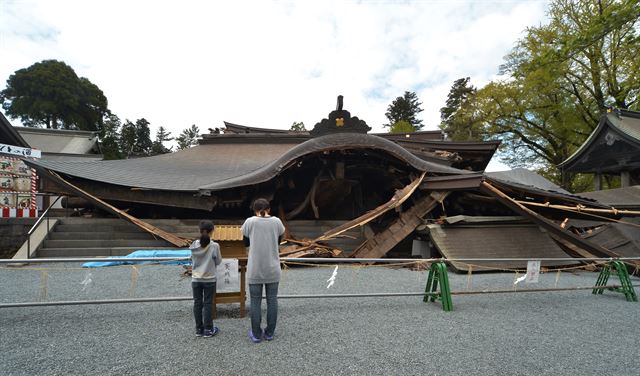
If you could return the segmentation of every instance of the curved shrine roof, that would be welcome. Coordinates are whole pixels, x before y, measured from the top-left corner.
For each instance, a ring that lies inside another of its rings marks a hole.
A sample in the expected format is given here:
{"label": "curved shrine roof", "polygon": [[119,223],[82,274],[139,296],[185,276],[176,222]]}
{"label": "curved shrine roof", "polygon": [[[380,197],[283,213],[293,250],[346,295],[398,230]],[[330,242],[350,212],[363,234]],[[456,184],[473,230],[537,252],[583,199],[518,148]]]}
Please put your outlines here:
{"label": "curved shrine roof", "polygon": [[328,135],[311,139],[300,144],[292,143],[263,143],[203,144],[181,151],[156,156],[121,160],[95,161],[82,161],[46,160],[29,163],[38,168],[44,168],[75,177],[105,183],[144,189],[180,191],[202,191],[206,192],[260,183],[268,180],[280,173],[289,163],[303,156],[331,150],[362,150],[371,149],[385,152],[421,171],[437,174],[465,174],[469,172],[420,159],[402,147],[391,141],[373,135],[351,133]]}

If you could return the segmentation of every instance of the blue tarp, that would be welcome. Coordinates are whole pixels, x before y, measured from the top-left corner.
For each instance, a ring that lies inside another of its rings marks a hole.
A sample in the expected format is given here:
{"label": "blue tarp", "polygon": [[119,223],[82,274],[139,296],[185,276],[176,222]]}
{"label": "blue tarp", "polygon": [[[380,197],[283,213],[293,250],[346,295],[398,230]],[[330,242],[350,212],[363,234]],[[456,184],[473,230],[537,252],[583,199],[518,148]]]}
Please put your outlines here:
{"label": "blue tarp", "polygon": [[[115,256],[109,258],[140,258],[163,257],[191,257],[191,250],[137,250],[125,256]],[[154,263],[154,261],[114,261],[112,262],[88,262],[83,264],[82,267],[91,268],[122,265],[139,264]],[[171,261],[161,261],[157,263],[168,265],[178,265],[191,264],[191,260],[173,260]]]}

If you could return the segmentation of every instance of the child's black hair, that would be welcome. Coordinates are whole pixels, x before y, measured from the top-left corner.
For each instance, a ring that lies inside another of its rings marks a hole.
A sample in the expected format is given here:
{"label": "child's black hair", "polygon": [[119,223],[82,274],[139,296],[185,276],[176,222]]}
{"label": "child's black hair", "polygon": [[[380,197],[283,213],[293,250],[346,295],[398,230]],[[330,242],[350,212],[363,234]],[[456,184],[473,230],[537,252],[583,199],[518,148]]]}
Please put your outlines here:
{"label": "child's black hair", "polygon": [[214,230],[214,225],[212,221],[208,220],[202,220],[201,222],[200,220],[199,227],[200,231],[206,230],[208,232],[213,232]]}
{"label": "child's black hair", "polygon": [[254,212],[259,214],[259,216],[264,217],[268,214],[267,213],[270,209],[270,205],[269,201],[263,198],[259,198],[254,201],[252,208]]}
{"label": "child's black hair", "polygon": [[200,241],[200,247],[204,247],[208,246],[211,241],[210,236],[210,235],[214,230],[214,225],[212,221],[208,220],[202,220],[199,224],[199,229],[201,234]]}

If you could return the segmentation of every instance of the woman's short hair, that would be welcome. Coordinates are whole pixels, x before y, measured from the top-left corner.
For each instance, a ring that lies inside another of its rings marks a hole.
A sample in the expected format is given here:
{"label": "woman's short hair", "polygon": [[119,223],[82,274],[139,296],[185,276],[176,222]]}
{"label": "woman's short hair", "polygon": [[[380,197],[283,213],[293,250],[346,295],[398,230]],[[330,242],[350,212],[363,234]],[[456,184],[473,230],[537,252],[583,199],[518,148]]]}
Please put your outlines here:
{"label": "woman's short hair", "polygon": [[254,201],[254,202],[252,206],[253,211],[257,213],[261,216],[265,216],[266,215],[268,210],[270,210],[270,205],[269,201],[263,198],[259,198]]}

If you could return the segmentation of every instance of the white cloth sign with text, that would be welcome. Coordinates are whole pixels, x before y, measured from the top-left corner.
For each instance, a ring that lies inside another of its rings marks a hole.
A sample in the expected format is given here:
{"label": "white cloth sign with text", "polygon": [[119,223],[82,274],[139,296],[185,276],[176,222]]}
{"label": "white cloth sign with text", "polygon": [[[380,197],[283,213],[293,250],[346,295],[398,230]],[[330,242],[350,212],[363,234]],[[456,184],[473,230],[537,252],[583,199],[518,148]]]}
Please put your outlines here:
{"label": "white cloth sign with text", "polygon": [[229,292],[240,291],[240,287],[239,268],[238,259],[224,259],[223,257],[221,264],[217,266],[216,271],[216,277],[217,281],[216,286],[216,290],[220,292],[220,291]]}

